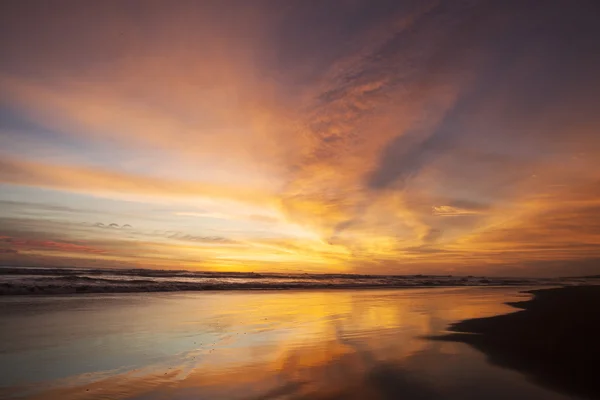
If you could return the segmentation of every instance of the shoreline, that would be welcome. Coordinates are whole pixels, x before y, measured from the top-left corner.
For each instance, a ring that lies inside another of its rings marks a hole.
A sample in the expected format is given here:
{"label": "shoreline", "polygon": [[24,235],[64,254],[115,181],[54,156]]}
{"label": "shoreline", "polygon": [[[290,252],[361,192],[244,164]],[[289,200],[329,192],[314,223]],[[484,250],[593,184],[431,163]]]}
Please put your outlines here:
{"label": "shoreline", "polygon": [[597,371],[600,358],[600,286],[590,285],[528,290],[523,292],[533,294],[532,299],[508,304],[518,309],[513,313],[485,318],[480,318],[461,321],[450,326],[448,335],[432,339],[466,343],[485,354],[491,363],[502,367],[519,371],[538,384],[566,394],[580,396],[587,399],[600,399],[600,383],[597,377]]}

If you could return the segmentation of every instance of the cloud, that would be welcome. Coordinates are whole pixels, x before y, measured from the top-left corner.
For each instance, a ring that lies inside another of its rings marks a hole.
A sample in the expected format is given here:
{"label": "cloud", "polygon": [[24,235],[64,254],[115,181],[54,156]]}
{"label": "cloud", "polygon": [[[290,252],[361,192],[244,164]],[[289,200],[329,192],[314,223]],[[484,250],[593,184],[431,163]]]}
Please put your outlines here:
{"label": "cloud", "polygon": [[[33,127],[20,124],[7,142],[7,149],[15,148],[25,129],[35,144],[27,147],[30,155],[32,146],[47,158],[47,147],[61,145],[55,151],[66,158],[81,161],[72,147],[84,146],[87,157],[102,160],[125,157],[114,164],[136,163],[150,174],[179,174],[187,169],[196,179],[226,180],[235,181],[240,177],[257,185],[271,185],[274,176],[285,171],[301,136],[294,135],[291,111],[299,107],[297,100],[284,94],[288,91],[266,77],[277,72],[268,62],[270,28],[274,25],[265,23],[272,13],[263,2],[250,7],[241,1],[233,8],[215,3],[189,4],[166,7],[156,4],[146,4],[144,15],[131,15],[120,5],[72,6],[69,10],[55,9],[49,15],[38,10],[27,10],[17,5],[8,8],[5,27],[14,40],[1,42],[3,54],[10,58],[0,71],[0,87],[6,95],[0,104],[9,108],[12,114],[29,122]],[[18,20],[28,21],[22,24],[11,23]],[[91,11],[94,15],[92,21],[87,17]],[[24,48],[37,48],[34,53]],[[73,30],[80,33],[73,39]]]}
{"label": "cloud", "polygon": [[0,204],[4,207],[25,208],[33,209],[37,211],[53,212],[76,213],[83,213],[90,210],[83,210],[76,208],[65,206],[53,204],[36,203],[34,202],[20,201],[0,200]]}
{"label": "cloud", "polygon": [[443,232],[439,229],[435,229],[431,228],[423,237],[422,239],[424,243],[432,243],[436,241],[442,236]]}
{"label": "cloud", "polygon": [[[133,229],[133,227],[129,224],[125,224],[121,226],[120,226],[116,223],[105,224],[100,222],[98,222],[93,224],[94,227],[96,227],[104,229],[117,229],[124,230]],[[87,225],[87,222],[82,224]]]}
{"label": "cloud", "polygon": [[239,242],[225,237],[219,236],[209,236],[193,235],[188,233],[177,231],[155,231],[153,232],[137,232],[137,234],[141,236],[152,237],[159,237],[171,239],[180,241],[201,243],[210,244],[235,244]]}
{"label": "cloud", "polygon": [[173,214],[179,216],[192,217],[203,218],[226,219],[235,219],[232,215],[224,214],[223,213],[204,211],[206,212],[188,211],[179,211],[181,212],[176,212]]}
{"label": "cloud", "polygon": [[236,221],[246,221],[263,224],[274,224],[282,222],[281,217],[277,217],[269,215],[253,214],[245,214],[234,211],[229,213],[210,211],[178,211],[173,214],[177,216],[187,217],[206,218],[219,220]]}
{"label": "cloud", "polygon": [[[216,268],[244,265],[306,263],[375,272],[481,267],[496,271],[519,271],[521,264],[542,270],[552,258],[581,262],[596,258],[597,239],[593,220],[600,149],[598,117],[600,52],[595,39],[599,33],[593,1],[574,5],[566,0],[535,2],[350,1],[333,4],[289,0],[284,7],[271,2],[236,2],[237,8],[216,2],[179,3],[169,7],[153,2],[134,15],[116,2],[49,10],[10,6],[0,35],[3,57],[0,73],[2,131],[0,135],[0,183],[143,202],[162,202],[168,212],[92,216],[107,229],[78,228],[102,245],[108,243],[112,256],[130,261],[143,252],[146,262],[163,263],[170,257],[181,262],[197,259]],[[14,223],[36,240],[69,240],[68,235],[52,237],[62,229],[47,222],[23,220]],[[76,220],[74,210],[39,208],[38,212],[55,212],[63,220]],[[112,220],[131,221],[137,228],[125,231]],[[185,209],[171,206],[186,200]]]}
{"label": "cloud", "polygon": [[18,254],[18,251],[16,249],[6,248],[0,248],[0,254]]}
{"label": "cloud", "polygon": [[234,187],[225,187],[213,184],[196,182],[171,180],[87,167],[66,165],[46,164],[37,162],[17,160],[6,157],[0,160],[0,182],[9,184],[44,187],[87,193],[97,193],[128,194],[148,196],[161,196],[166,198],[181,197],[210,197],[257,204],[267,204],[270,200],[269,194],[238,186]]}
{"label": "cloud", "polygon": [[433,215],[440,216],[467,216],[478,215],[482,212],[477,210],[472,210],[450,206],[444,205],[439,206],[433,206],[432,211]]}
{"label": "cloud", "polygon": [[386,188],[392,184],[397,182],[397,187],[402,188],[410,178],[418,174],[423,166],[428,164],[428,161],[438,152],[442,150],[442,143],[436,141],[437,137],[433,137],[425,139],[419,139],[420,134],[414,134],[409,132],[393,139],[385,148],[381,157],[380,162],[377,168],[368,179],[367,184],[374,189],[382,189]]}
{"label": "cloud", "polygon": [[74,253],[87,253],[100,254],[105,252],[105,250],[82,244],[61,241],[45,240],[37,240],[24,238],[14,237],[0,236],[0,242],[9,244],[17,249],[22,251],[27,250],[27,251],[44,249],[45,250],[50,250]]}

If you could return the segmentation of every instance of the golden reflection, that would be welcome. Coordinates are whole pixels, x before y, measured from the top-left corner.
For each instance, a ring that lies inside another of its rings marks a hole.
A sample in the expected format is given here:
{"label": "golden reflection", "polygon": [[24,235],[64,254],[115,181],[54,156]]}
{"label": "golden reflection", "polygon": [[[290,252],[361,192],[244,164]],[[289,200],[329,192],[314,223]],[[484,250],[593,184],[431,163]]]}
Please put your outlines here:
{"label": "golden reflection", "polygon": [[[36,388],[30,399],[79,400],[101,398],[142,398],[151,391],[170,398],[182,393],[191,393],[202,398],[289,398],[379,398],[381,387],[375,380],[392,376],[402,381],[406,364],[418,370],[424,354],[436,354],[446,357],[463,353],[464,349],[453,343],[432,342],[425,337],[443,333],[448,322],[506,312],[512,309],[499,301],[518,297],[513,289],[507,297],[507,289],[492,289],[416,289],[397,291],[301,291],[270,293],[180,294],[152,304],[148,310],[139,310],[129,317],[133,326],[151,329],[153,316],[160,315],[161,326],[173,337],[163,345],[177,347],[178,343],[190,336],[195,338],[193,348],[173,355],[165,360],[127,371],[118,370],[79,375],[59,381],[44,389]],[[408,390],[420,390],[407,381]]]}

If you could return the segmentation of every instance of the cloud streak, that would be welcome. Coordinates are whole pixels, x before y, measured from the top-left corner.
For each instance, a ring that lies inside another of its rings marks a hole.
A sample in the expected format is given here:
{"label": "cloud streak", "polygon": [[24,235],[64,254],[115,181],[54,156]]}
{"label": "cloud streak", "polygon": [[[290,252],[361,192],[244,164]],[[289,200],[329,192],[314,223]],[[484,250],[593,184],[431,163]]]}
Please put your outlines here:
{"label": "cloud streak", "polygon": [[218,198],[251,203],[268,203],[269,195],[250,188],[236,187],[225,187],[208,183],[192,182],[182,180],[178,181],[137,175],[103,169],[78,166],[49,164],[5,158],[0,161],[0,182],[7,184],[46,187],[88,193],[109,193],[116,194],[121,193],[148,196],[179,197],[203,197]]}

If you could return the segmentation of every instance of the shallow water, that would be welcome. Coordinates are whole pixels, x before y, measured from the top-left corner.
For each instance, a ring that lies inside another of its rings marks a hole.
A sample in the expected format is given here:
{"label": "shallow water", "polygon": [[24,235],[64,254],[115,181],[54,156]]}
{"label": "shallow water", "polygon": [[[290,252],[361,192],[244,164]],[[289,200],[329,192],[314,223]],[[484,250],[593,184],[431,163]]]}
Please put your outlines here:
{"label": "shallow water", "polygon": [[470,318],[488,316],[515,311],[502,303],[529,297],[518,292],[524,288],[461,288],[405,289],[396,290],[254,291],[118,294],[55,296],[17,296],[0,298],[0,397],[42,399],[307,399],[315,398],[400,399],[535,399],[554,400],[571,398],[537,386],[521,374],[489,364],[484,356],[465,344],[428,340],[426,336],[443,335],[449,323]]}

